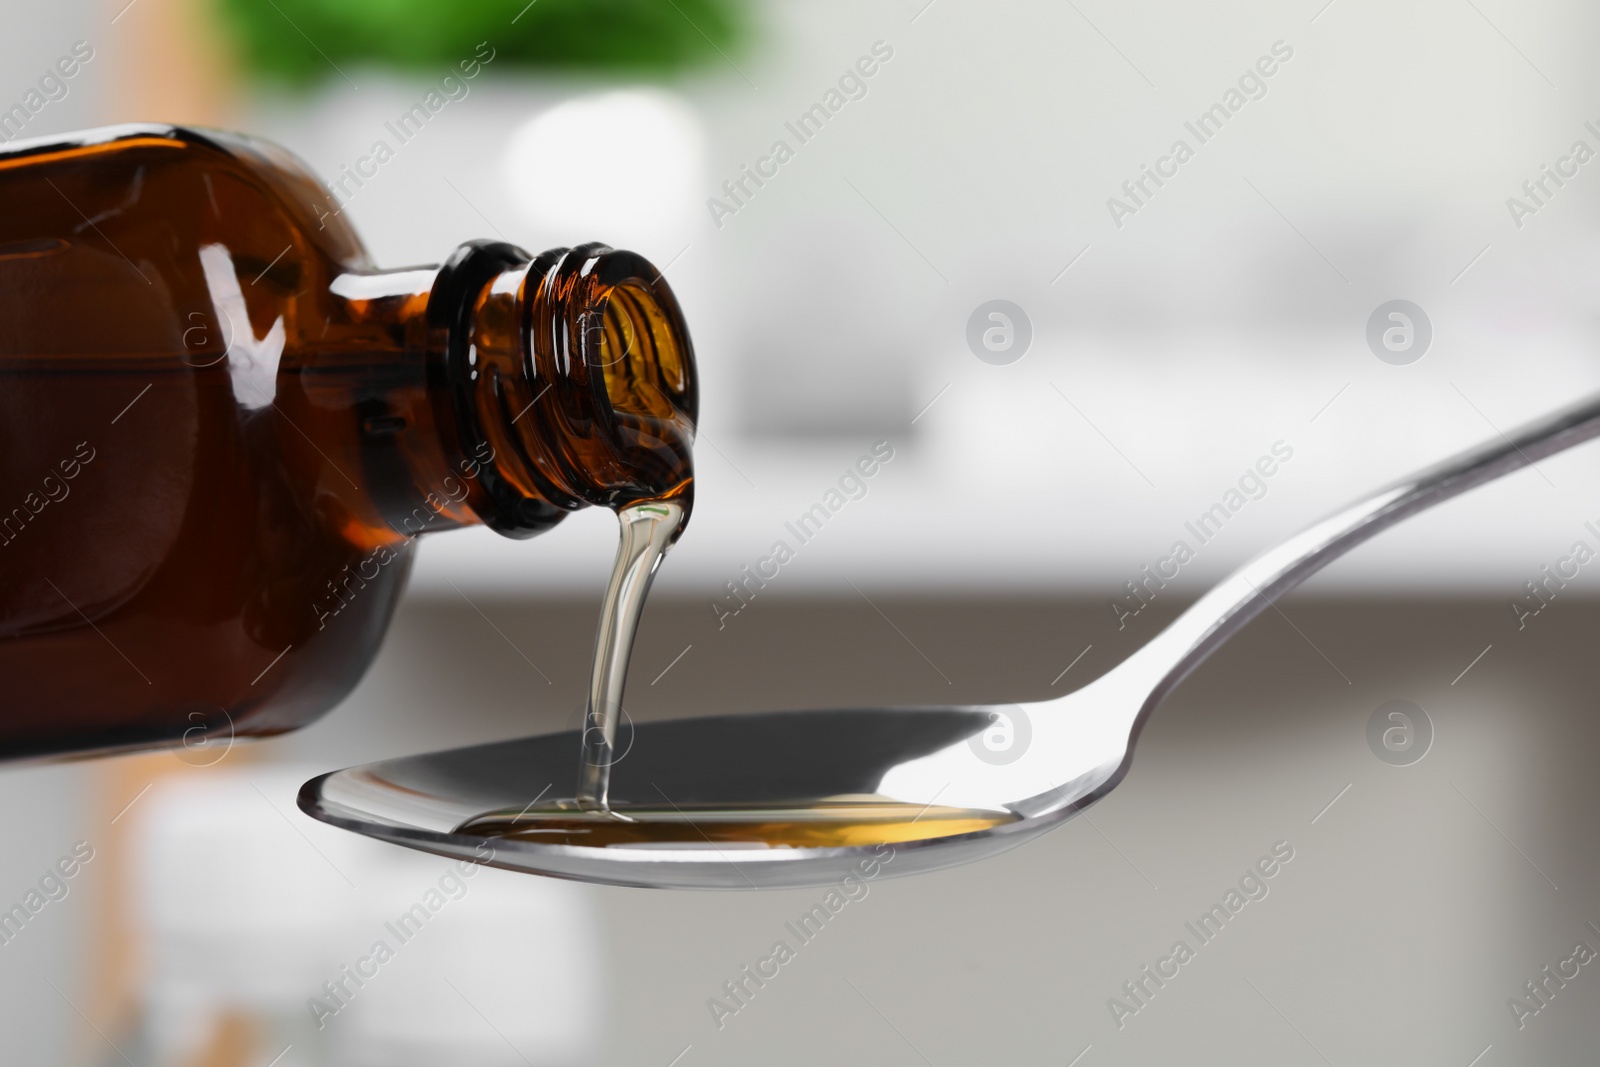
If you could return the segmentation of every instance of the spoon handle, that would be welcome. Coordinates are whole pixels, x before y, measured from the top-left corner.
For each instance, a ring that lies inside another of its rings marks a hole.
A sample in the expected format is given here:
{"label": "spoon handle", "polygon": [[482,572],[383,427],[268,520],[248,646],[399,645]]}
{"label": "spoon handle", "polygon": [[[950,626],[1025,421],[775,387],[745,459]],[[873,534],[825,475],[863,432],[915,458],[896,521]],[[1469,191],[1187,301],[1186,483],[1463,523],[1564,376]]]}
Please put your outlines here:
{"label": "spoon handle", "polygon": [[1385,487],[1327,517],[1241,567],[1214,587],[1116,670],[1135,669],[1149,680],[1149,696],[1140,711],[1143,715],[1222,644],[1280,597],[1329,563],[1390,526],[1467,491],[1600,435],[1600,398],[1597,394]]}

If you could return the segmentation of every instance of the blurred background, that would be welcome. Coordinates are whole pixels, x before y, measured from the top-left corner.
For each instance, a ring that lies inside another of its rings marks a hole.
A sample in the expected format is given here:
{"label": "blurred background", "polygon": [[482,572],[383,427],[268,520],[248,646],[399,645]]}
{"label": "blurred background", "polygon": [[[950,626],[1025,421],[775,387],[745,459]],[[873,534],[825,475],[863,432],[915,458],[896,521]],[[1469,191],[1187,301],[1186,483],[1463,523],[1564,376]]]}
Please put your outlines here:
{"label": "blurred background", "polygon": [[[0,47],[0,107],[10,107],[80,41],[93,59],[25,125],[26,138],[133,120],[215,125],[277,140],[331,179],[384,141],[396,150],[344,205],[382,267],[437,263],[466,238],[503,238],[535,251],[597,238],[645,254],[667,273],[692,326],[704,384],[695,520],[660,575],[635,661],[629,708],[636,719],[792,706],[1040,699],[1104,672],[1222,573],[1354,495],[1600,388],[1595,301],[1600,154],[1600,10],[1571,0],[1269,3],[694,0],[101,0],[8,7]],[[428,540],[386,649],[356,695],[321,724],[278,742],[0,774],[10,846],[0,864],[0,905],[24,898],[81,840],[93,854],[26,928],[0,945],[0,1016],[19,1063],[157,1065],[883,1063],[1571,1063],[1600,1035],[1589,967],[1541,1003],[1523,985],[1600,937],[1595,822],[1591,575],[1521,628],[1511,604],[1600,519],[1600,455],[1585,447],[1422,516],[1339,561],[1204,668],[1151,723],[1130,778],[1087,819],[979,868],[884,884],[721,1029],[705,1005],[813,902],[808,892],[723,896],[604,890],[449,865],[351,838],[300,816],[292,796],[305,777],[354,762],[576,724],[615,529],[609,514],[580,513],[531,544],[475,529]],[[1301,855],[1232,933],[1120,1028],[1106,1005],[1278,839]],[[745,610],[718,621],[730,582],[880,441],[894,457]],[[1423,761],[1397,768],[1368,751],[1367,717],[1394,698],[1428,713],[1435,742]],[[1120,621],[1114,603],[1219,501],[1232,514],[1145,611]],[[398,915],[436,890],[449,904],[364,985],[346,977]],[[403,145],[391,125],[433,91],[448,99]],[[830,113],[820,131],[798,126],[818,103]],[[1272,476],[1240,481],[1270,455]]]}

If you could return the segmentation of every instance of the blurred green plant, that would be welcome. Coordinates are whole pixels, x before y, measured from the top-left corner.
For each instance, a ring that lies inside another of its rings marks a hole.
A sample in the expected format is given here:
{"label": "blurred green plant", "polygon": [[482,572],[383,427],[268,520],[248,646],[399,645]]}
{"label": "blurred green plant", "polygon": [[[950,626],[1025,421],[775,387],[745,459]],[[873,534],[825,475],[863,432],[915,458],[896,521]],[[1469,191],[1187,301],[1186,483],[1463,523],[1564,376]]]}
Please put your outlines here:
{"label": "blurred green plant", "polygon": [[734,48],[744,37],[747,26],[742,0],[533,0],[368,0],[215,0],[224,23],[237,41],[246,64],[255,73],[303,84],[332,74],[332,64],[364,61],[402,69],[428,69],[470,57],[478,43],[486,40],[496,51],[495,69],[508,66],[624,73],[670,73],[721,60],[719,52]]}

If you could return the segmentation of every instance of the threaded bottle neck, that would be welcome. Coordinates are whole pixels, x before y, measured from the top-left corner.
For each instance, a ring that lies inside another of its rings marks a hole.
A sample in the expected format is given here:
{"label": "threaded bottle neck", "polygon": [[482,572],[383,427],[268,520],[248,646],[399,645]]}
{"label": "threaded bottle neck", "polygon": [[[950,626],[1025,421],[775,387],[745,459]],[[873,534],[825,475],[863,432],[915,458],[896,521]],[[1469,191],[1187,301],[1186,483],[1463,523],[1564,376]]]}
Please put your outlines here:
{"label": "threaded bottle neck", "polygon": [[458,462],[476,468],[467,503],[485,524],[508,536],[526,537],[548,528],[568,512],[591,504],[616,509],[645,499],[673,500],[692,508],[692,441],[697,410],[697,380],[689,335],[673,293],[644,258],[595,244],[546,252],[535,258],[507,243],[477,241],[462,245],[438,271],[429,299],[428,385],[443,446]]}

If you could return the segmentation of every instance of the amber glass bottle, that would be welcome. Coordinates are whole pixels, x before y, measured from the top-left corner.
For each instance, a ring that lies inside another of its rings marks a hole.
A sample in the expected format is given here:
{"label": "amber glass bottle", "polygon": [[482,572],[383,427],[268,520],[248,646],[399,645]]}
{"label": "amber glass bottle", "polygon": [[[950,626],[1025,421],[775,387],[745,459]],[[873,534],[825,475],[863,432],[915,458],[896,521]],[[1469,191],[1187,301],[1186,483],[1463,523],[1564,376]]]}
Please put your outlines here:
{"label": "amber glass bottle", "polygon": [[697,390],[691,343],[673,294],[645,259],[594,244],[531,256],[506,243],[468,242],[441,266],[379,273],[318,179],[282,148],[233,135],[160,126],[127,126],[0,147],[0,682],[0,759],[178,744],[187,737],[272,735],[310,722],[349,692],[373,657],[406,579],[417,535],[482,523],[510,537],[531,537],[581,506],[692,499],[691,442]]}

